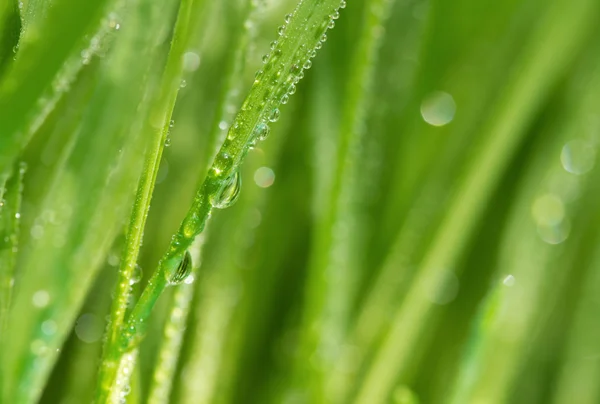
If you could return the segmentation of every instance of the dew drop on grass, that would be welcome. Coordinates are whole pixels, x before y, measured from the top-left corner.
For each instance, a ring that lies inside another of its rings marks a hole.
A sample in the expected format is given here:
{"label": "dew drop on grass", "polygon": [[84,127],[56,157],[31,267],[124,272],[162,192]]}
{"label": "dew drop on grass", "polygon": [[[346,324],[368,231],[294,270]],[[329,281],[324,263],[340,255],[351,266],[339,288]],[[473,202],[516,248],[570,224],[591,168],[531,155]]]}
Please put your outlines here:
{"label": "dew drop on grass", "polygon": [[170,147],[172,142],[171,138],[168,134],[165,140],[164,146],[166,147]]}
{"label": "dew drop on grass", "polygon": [[280,112],[278,108],[276,108],[272,110],[271,113],[268,118],[270,122],[275,122],[279,119],[280,115]]}
{"label": "dew drop on grass", "polygon": [[132,285],[136,284],[140,282],[143,276],[143,272],[141,266],[136,264],[133,271],[132,275],[129,281],[129,284]]}
{"label": "dew drop on grass", "polygon": [[241,189],[241,177],[237,171],[224,181],[222,186],[219,192],[215,195],[210,197],[210,201],[213,207],[220,209],[228,208],[234,204],[237,200],[239,196]]}
{"label": "dew drop on grass", "polygon": [[185,281],[186,278],[190,275],[192,268],[192,261],[191,254],[187,251],[186,251],[177,269],[174,273],[169,280],[170,285],[176,285],[180,284]]}
{"label": "dew drop on grass", "polygon": [[265,140],[268,136],[270,132],[269,126],[265,123],[263,122],[259,122],[261,123],[258,123],[254,131],[254,135],[253,138],[260,141]]}

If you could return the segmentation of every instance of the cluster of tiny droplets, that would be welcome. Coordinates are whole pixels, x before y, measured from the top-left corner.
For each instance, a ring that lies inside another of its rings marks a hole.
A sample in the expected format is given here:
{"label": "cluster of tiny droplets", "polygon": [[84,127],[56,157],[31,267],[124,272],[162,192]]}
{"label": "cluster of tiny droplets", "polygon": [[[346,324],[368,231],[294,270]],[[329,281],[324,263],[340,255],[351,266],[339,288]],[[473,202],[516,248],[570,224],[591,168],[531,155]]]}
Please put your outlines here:
{"label": "cluster of tiny droplets", "polygon": [[[270,52],[263,56],[262,60],[264,65],[255,75],[254,85],[260,85],[264,79],[266,73],[275,68],[275,73],[271,75],[270,82],[264,92],[258,106],[264,111],[253,129],[248,149],[254,148],[259,141],[263,141],[268,137],[270,130],[269,124],[277,121],[280,116],[280,105],[288,103],[290,96],[296,92],[296,85],[304,76],[304,71],[311,68],[312,60],[327,38],[326,31],[334,27],[335,20],[339,18],[339,9],[346,7],[346,2],[342,0],[337,8],[332,11],[320,24],[316,24],[311,27],[315,33],[316,44],[310,50],[305,44],[301,45],[292,58],[294,61],[287,71],[285,65],[281,62],[282,52],[280,41],[285,36],[293,15],[288,13],[285,17],[285,23],[276,30],[279,38],[270,43]],[[237,199],[241,185],[240,176],[237,170],[231,174],[230,170],[234,163],[230,155],[225,151],[241,128],[240,122],[243,122],[247,112],[255,107],[246,100],[239,115],[231,128],[221,151],[218,155],[209,175],[219,184],[219,190],[210,198],[211,206],[218,208],[225,208],[231,206]]]}

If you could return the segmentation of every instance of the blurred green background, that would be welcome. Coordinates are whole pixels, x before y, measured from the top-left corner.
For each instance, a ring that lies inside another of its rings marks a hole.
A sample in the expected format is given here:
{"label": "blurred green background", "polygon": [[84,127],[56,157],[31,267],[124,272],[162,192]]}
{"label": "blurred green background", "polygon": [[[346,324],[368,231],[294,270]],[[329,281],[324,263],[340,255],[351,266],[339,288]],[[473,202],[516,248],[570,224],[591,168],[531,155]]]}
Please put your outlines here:
{"label": "blurred green background", "polygon": [[[600,3],[596,0],[349,0],[339,20],[265,142],[250,151],[242,168],[242,192],[234,207],[213,213],[194,261],[195,272],[185,285],[169,288],[157,305],[125,398],[126,403],[324,403],[577,404],[600,403],[600,168],[596,163],[600,133]],[[105,328],[135,191],[150,136],[179,0],[3,0],[0,9],[0,277],[2,403],[87,403],[93,399]],[[195,0],[183,63],[183,78],[157,180],[139,261],[143,279],[133,287],[137,294],[156,267],[192,200],[281,23],[297,4],[292,0]],[[190,310],[175,327],[164,326],[177,307],[175,294],[187,287]],[[159,398],[152,393],[168,360],[174,368],[167,393]],[[171,333],[183,337],[182,346],[164,347]]]}

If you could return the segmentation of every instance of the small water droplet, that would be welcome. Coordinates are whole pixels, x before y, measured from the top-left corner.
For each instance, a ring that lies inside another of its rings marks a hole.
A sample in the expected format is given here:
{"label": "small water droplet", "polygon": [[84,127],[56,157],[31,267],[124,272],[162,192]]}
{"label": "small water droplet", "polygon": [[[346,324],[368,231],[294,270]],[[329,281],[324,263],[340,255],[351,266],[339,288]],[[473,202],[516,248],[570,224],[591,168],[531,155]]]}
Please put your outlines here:
{"label": "small water droplet", "polygon": [[185,88],[187,85],[187,81],[184,79],[183,79],[180,84],[180,88]]}
{"label": "small water droplet", "polygon": [[421,114],[424,121],[433,126],[443,126],[451,122],[454,118],[456,110],[456,105],[452,96],[447,93],[438,91],[427,96],[421,105]]}
{"label": "small water droplet", "polygon": [[181,284],[190,275],[192,268],[192,261],[191,254],[187,251],[186,251],[177,269],[174,273],[169,280],[170,285],[174,285]]}
{"label": "small water droplet", "polygon": [[265,65],[268,61],[270,56],[270,54],[265,54],[262,58],[263,65],[264,63]]}
{"label": "small water droplet", "polygon": [[285,22],[288,23],[290,22],[293,16],[291,15],[293,14],[286,14],[285,17]]}
{"label": "small water droplet", "polygon": [[241,177],[238,171],[235,171],[232,175],[225,180],[220,190],[216,195],[212,196],[210,201],[213,207],[220,209],[224,209],[229,207],[233,205],[237,200],[239,196],[241,189]]}
{"label": "small water droplet", "polygon": [[328,23],[328,28],[331,29],[333,29],[335,25],[335,23],[333,19]]}
{"label": "small water droplet", "polygon": [[267,167],[260,167],[255,171],[254,176],[254,180],[257,186],[263,188],[267,188],[274,184],[275,178],[275,174],[271,168]]}
{"label": "small water droplet", "polygon": [[593,144],[584,140],[577,139],[566,143],[562,149],[560,158],[563,168],[568,172],[577,175],[582,175],[591,171],[595,164],[596,156],[596,150]]}
{"label": "small water droplet", "polygon": [[140,282],[143,276],[143,271],[141,267],[141,266],[136,264],[133,271],[132,275],[129,281],[129,284],[132,285],[136,284]]}
{"label": "small water droplet", "polygon": [[268,118],[270,122],[275,122],[279,119],[280,115],[280,112],[278,108],[276,108],[272,110],[270,115]]}
{"label": "small water droplet", "polygon": [[332,19],[338,19],[340,16],[339,11],[335,10],[331,16]]}
{"label": "small water droplet", "polygon": [[339,7],[339,8],[343,9],[345,8],[347,4],[345,0],[341,0]]}
{"label": "small water droplet", "polygon": [[199,68],[201,61],[200,55],[194,52],[190,51],[187,51],[183,56],[183,69],[186,71],[192,72],[197,70]]}
{"label": "small water droplet", "polygon": [[327,40],[327,36],[325,33],[321,35],[320,41],[321,43],[325,42]]}
{"label": "small water droplet", "polygon": [[281,99],[280,102],[283,104],[287,104],[289,100],[289,96],[288,94],[284,94]]}
{"label": "small water droplet", "polygon": [[283,35],[285,31],[285,26],[280,26],[277,31],[279,36],[283,36]]}
{"label": "small water droplet", "polygon": [[259,122],[261,123],[258,123],[254,131],[254,138],[261,141],[266,139],[268,137],[270,130],[269,126],[265,123],[263,122]]}
{"label": "small water droplet", "polygon": [[277,48],[278,42],[279,41],[274,40],[276,41],[272,41],[270,45],[270,49],[273,50],[275,50],[276,46]]}
{"label": "small water droplet", "polygon": [[50,302],[50,294],[45,290],[38,290],[33,294],[32,298],[32,302],[35,307],[39,308],[43,308],[47,306]]}
{"label": "small water droplet", "polygon": [[310,69],[312,65],[312,64],[311,60],[308,60],[304,63],[303,68],[306,69]]}
{"label": "small water droplet", "polygon": [[164,146],[166,147],[170,147],[170,146],[172,142],[171,138],[168,134],[165,140]]}
{"label": "small water droplet", "polygon": [[102,336],[104,329],[104,323],[101,318],[96,315],[92,313],[86,313],[79,317],[76,323],[75,328],[75,333],[80,340],[87,343],[92,343],[100,340]]}

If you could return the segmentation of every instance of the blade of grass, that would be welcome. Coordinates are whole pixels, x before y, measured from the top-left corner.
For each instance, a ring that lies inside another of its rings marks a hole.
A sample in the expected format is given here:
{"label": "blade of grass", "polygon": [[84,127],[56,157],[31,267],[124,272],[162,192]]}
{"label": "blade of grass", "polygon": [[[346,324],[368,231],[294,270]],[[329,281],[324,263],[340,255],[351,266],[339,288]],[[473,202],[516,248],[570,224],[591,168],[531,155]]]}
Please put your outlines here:
{"label": "blade of grass", "polygon": [[[422,328],[431,315],[431,303],[427,297],[439,278],[440,272],[452,266],[465,244],[476,220],[485,205],[486,196],[491,192],[523,136],[524,130],[538,106],[542,97],[561,74],[587,34],[593,19],[595,4],[586,0],[575,3],[554,2],[542,19],[538,30],[532,38],[521,64],[521,72],[508,87],[504,98],[500,104],[495,118],[485,132],[489,134],[486,142],[476,157],[466,177],[449,206],[448,212],[421,264],[414,283],[394,317],[390,330],[377,354],[356,398],[355,403],[378,403],[386,400],[399,375],[406,367],[411,348],[419,336]],[[562,58],[556,58],[558,48]]]}
{"label": "blade of grass", "polygon": [[26,169],[25,165],[21,164],[5,185],[0,186],[3,192],[0,195],[0,336],[5,335],[7,316],[11,301],[12,291],[14,283],[16,262],[18,248],[20,223],[20,211],[23,188],[23,179]]}
{"label": "blade of grass", "polygon": [[360,252],[360,230],[356,221],[356,207],[362,193],[357,179],[362,167],[360,156],[365,134],[365,122],[379,47],[382,37],[381,33],[393,2],[386,0],[366,1],[359,41],[353,55],[339,131],[337,153],[333,177],[323,216],[317,224],[309,274],[306,300],[308,304],[304,328],[307,332],[302,343],[306,352],[301,361],[302,374],[306,372],[306,357],[313,355],[310,387],[311,385],[310,402],[321,402],[335,400],[336,391],[332,383],[334,376],[332,371],[339,359],[336,349],[343,341],[356,291]]}
{"label": "blade of grass", "polygon": [[[500,259],[499,268],[510,268],[508,284],[497,293],[494,314],[486,319],[487,324],[479,329],[479,334],[474,337],[474,348],[462,367],[465,371],[457,385],[453,403],[480,401],[499,403],[510,401],[517,381],[526,377],[524,365],[531,359],[535,338],[552,308],[558,304],[557,296],[565,296],[566,273],[572,278],[590,251],[586,251],[582,240],[590,237],[588,227],[596,231],[597,216],[590,215],[585,206],[596,206],[597,200],[589,191],[598,171],[586,177],[566,173],[560,158],[564,145],[588,130],[588,144],[597,144],[600,121],[594,117],[599,100],[598,59],[593,57],[590,63],[584,63],[573,77],[565,105],[561,105],[565,123],[557,128],[556,121],[551,121],[541,137],[535,154],[531,158],[513,214]],[[562,205],[563,215],[558,222],[551,217],[552,211],[547,201]],[[582,197],[574,201],[567,191],[576,184]]]}
{"label": "blade of grass", "polygon": [[292,14],[288,17],[285,25],[280,28],[280,37],[271,54],[265,58],[265,69],[258,72],[254,84],[229,130],[228,135],[213,163],[208,175],[198,191],[190,209],[139,300],[134,308],[122,339],[122,347],[126,350],[137,345],[144,335],[148,318],[156,301],[177,273],[186,253],[196,236],[202,232],[214,206],[222,208],[234,202],[239,192],[239,168],[249,149],[268,134],[268,122],[276,121],[279,116],[279,107],[282,101],[296,84],[304,76],[303,69],[309,66],[306,62],[316,55],[316,51],[326,39],[325,33],[340,4],[335,0],[321,2],[314,0],[301,0]]}
{"label": "blade of grass", "polygon": [[[124,204],[131,200],[131,182],[139,175],[144,139],[140,134],[140,125],[147,110],[148,101],[143,99],[143,92],[133,92],[130,88],[142,88],[147,84],[151,93],[153,87],[146,74],[156,56],[151,40],[168,22],[161,19],[145,26],[155,30],[138,29],[147,18],[143,8],[138,20],[131,17],[125,20],[122,39],[101,70],[105,80],[97,87],[79,131],[87,135],[81,137],[69,159],[65,173],[45,198],[44,209],[56,213],[50,224],[42,214],[36,224],[38,230],[23,261],[23,282],[15,301],[15,308],[12,314],[10,341],[13,347],[10,353],[9,372],[19,383],[6,381],[13,389],[13,399],[28,402],[37,397],[56,358],[56,353],[86,294],[100,262],[105,255],[120,225],[124,213]],[[57,325],[58,332],[46,334],[35,325],[50,319]],[[79,197],[81,192],[91,198],[85,202]],[[139,105],[142,112],[141,117],[135,114]],[[33,341],[37,349],[29,349]],[[129,50],[133,48],[138,50],[134,55]],[[70,292],[58,293],[58,289]],[[45,271],[35,270],[44,267]]]}
{"label": "blade of grass", "polygon": [[200,250],[204,241],[200,236],[195,242],[191,249],[192,260],[194,268],[185,283],[176,290],[172,299],[171,305],[168,317],[164,327],[163,336],[158,356],[158,360],[154,367],[152,383],[149,389],[147,404],[165,404],[169,403],[181,350],[185,331],[195,290],[195,286],[192,283],[201,265],[200,256]]}
{"label": "blade of grass", "polygon": [[193,0],[183,0],[180,5],[168,59],[164,74],[157,104],[151,113],[153,137],[150,141],[150,148],[139,184],[127,234],[126,243],[117,282],[117,289],[111,312],[111,318],[106,343],[104,358],[102,362],[99,377],[99,389],[96,401],[101,403],[106,401],[111,391],[114,387],[114,380],[118,366],[124,353],[119,346],[119,340],[122,334],[127,305],[130,298],[132,281],[137,263],[144,230],[164,146],[169,130],[172,113],[180,87],[182,72],[183,55],[188,45],[192,12],[195,6]]}
{"label": "blade of grass", "polygon": [[[99,19],[104,0],[79,1],[71,0],[57,0],[49,12],[48,16],[40,26],[30,30],[21,40],[21,54],[4,75],[0,84],[0,122],[3,122],[2,133],[0,137],[0,173],[4,173],[12,164],[26,141],[25,128],[21,126],[34,110],[36,103],[70,54],[81,36],[87,31],[89,26]],[[53,52],[47,52],[50,46]],[[37,77],[32,81],[30,77]]]}

